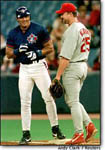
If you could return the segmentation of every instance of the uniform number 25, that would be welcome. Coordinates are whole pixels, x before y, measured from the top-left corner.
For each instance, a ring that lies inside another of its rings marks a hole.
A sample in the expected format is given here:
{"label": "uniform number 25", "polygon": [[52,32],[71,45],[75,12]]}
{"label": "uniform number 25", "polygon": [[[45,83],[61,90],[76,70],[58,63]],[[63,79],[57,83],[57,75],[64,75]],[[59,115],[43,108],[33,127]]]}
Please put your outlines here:
{"label": "uniform number 25", "polygon": [[89,49],[90,45],[90,37],[85,37],[85,39],[84,37],[82,41],[81,52],[85,52],[91,50]]}

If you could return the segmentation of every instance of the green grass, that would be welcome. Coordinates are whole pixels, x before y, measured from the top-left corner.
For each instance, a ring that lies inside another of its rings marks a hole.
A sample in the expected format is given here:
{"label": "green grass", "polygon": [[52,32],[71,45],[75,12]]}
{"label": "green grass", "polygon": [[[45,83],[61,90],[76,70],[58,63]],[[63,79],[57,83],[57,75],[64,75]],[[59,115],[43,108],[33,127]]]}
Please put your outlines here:
{"label": "green grass", "polygon": [[[1,120],[1,141],[19,141],[22,135],[21,120]],[[31,134],[32,140],[49,140],[53,139],[52,136],[50,124],[48,120],[32,120],[31,127]],[[62,131],[66,136],[66,138],[71,138],[73,136],[74,132],[73,124],[72,120],[59,120],[59,124],[61,129],[62,129]],[[93,120],[93,121],[95,125],[98,130],[98,133],[96,134],[96,138],[100,138],[100,120],[94,119]]]}

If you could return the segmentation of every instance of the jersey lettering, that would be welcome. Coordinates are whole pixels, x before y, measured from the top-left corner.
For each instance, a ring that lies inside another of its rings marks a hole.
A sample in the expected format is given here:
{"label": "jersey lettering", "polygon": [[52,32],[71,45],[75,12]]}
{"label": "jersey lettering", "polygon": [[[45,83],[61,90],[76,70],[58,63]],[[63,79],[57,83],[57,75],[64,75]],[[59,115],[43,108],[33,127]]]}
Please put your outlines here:
{"label": "jersey lettering", "polygon": [[81,47],[81,51],[82,53],[90,50],[90,34],[88,30],[83,28],[83,29],[80,30],[80,34],[83,38]]}
{"label": "jersey lettering", "polygon": [[90,33],[87,29],[83,28],[80,30],[81,37],[82,36],[85,34],[90,34]]}
{"label": "jersey lettering", "polygon": [[90,45],[90,37],[85,37],[85,39],[84,37],[82,41],[81,52],[86,52],[86,50],[90,51],[90,47],[89,49]]}

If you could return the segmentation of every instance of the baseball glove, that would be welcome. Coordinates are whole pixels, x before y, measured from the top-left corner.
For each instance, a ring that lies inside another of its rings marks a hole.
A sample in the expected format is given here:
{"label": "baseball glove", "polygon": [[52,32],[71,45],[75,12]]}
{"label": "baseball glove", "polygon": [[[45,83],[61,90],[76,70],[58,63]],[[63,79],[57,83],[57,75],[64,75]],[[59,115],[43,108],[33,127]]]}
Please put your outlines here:
{"label": "baseball glove", "polygon": [[61,83],[59,83],[61,82],[56,79],[54,79],[51,84],[49,90],[51,94],[54,99],[56,98],[60,98],[63,94],[64,90]]}

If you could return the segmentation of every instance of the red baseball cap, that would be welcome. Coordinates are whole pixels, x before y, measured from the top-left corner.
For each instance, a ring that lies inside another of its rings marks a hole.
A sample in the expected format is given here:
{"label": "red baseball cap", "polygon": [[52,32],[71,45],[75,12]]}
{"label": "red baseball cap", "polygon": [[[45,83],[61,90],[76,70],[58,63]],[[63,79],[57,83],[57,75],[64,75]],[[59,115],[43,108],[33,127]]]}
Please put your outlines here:
{"label": "red baseball cap", "polygon": [[75,12],[77,8],[76,7],[74,4],[70,3],[64,3],[63,5],[62,3],[61,9],[55,12],[58,14],[62,14],[66,12]]}

